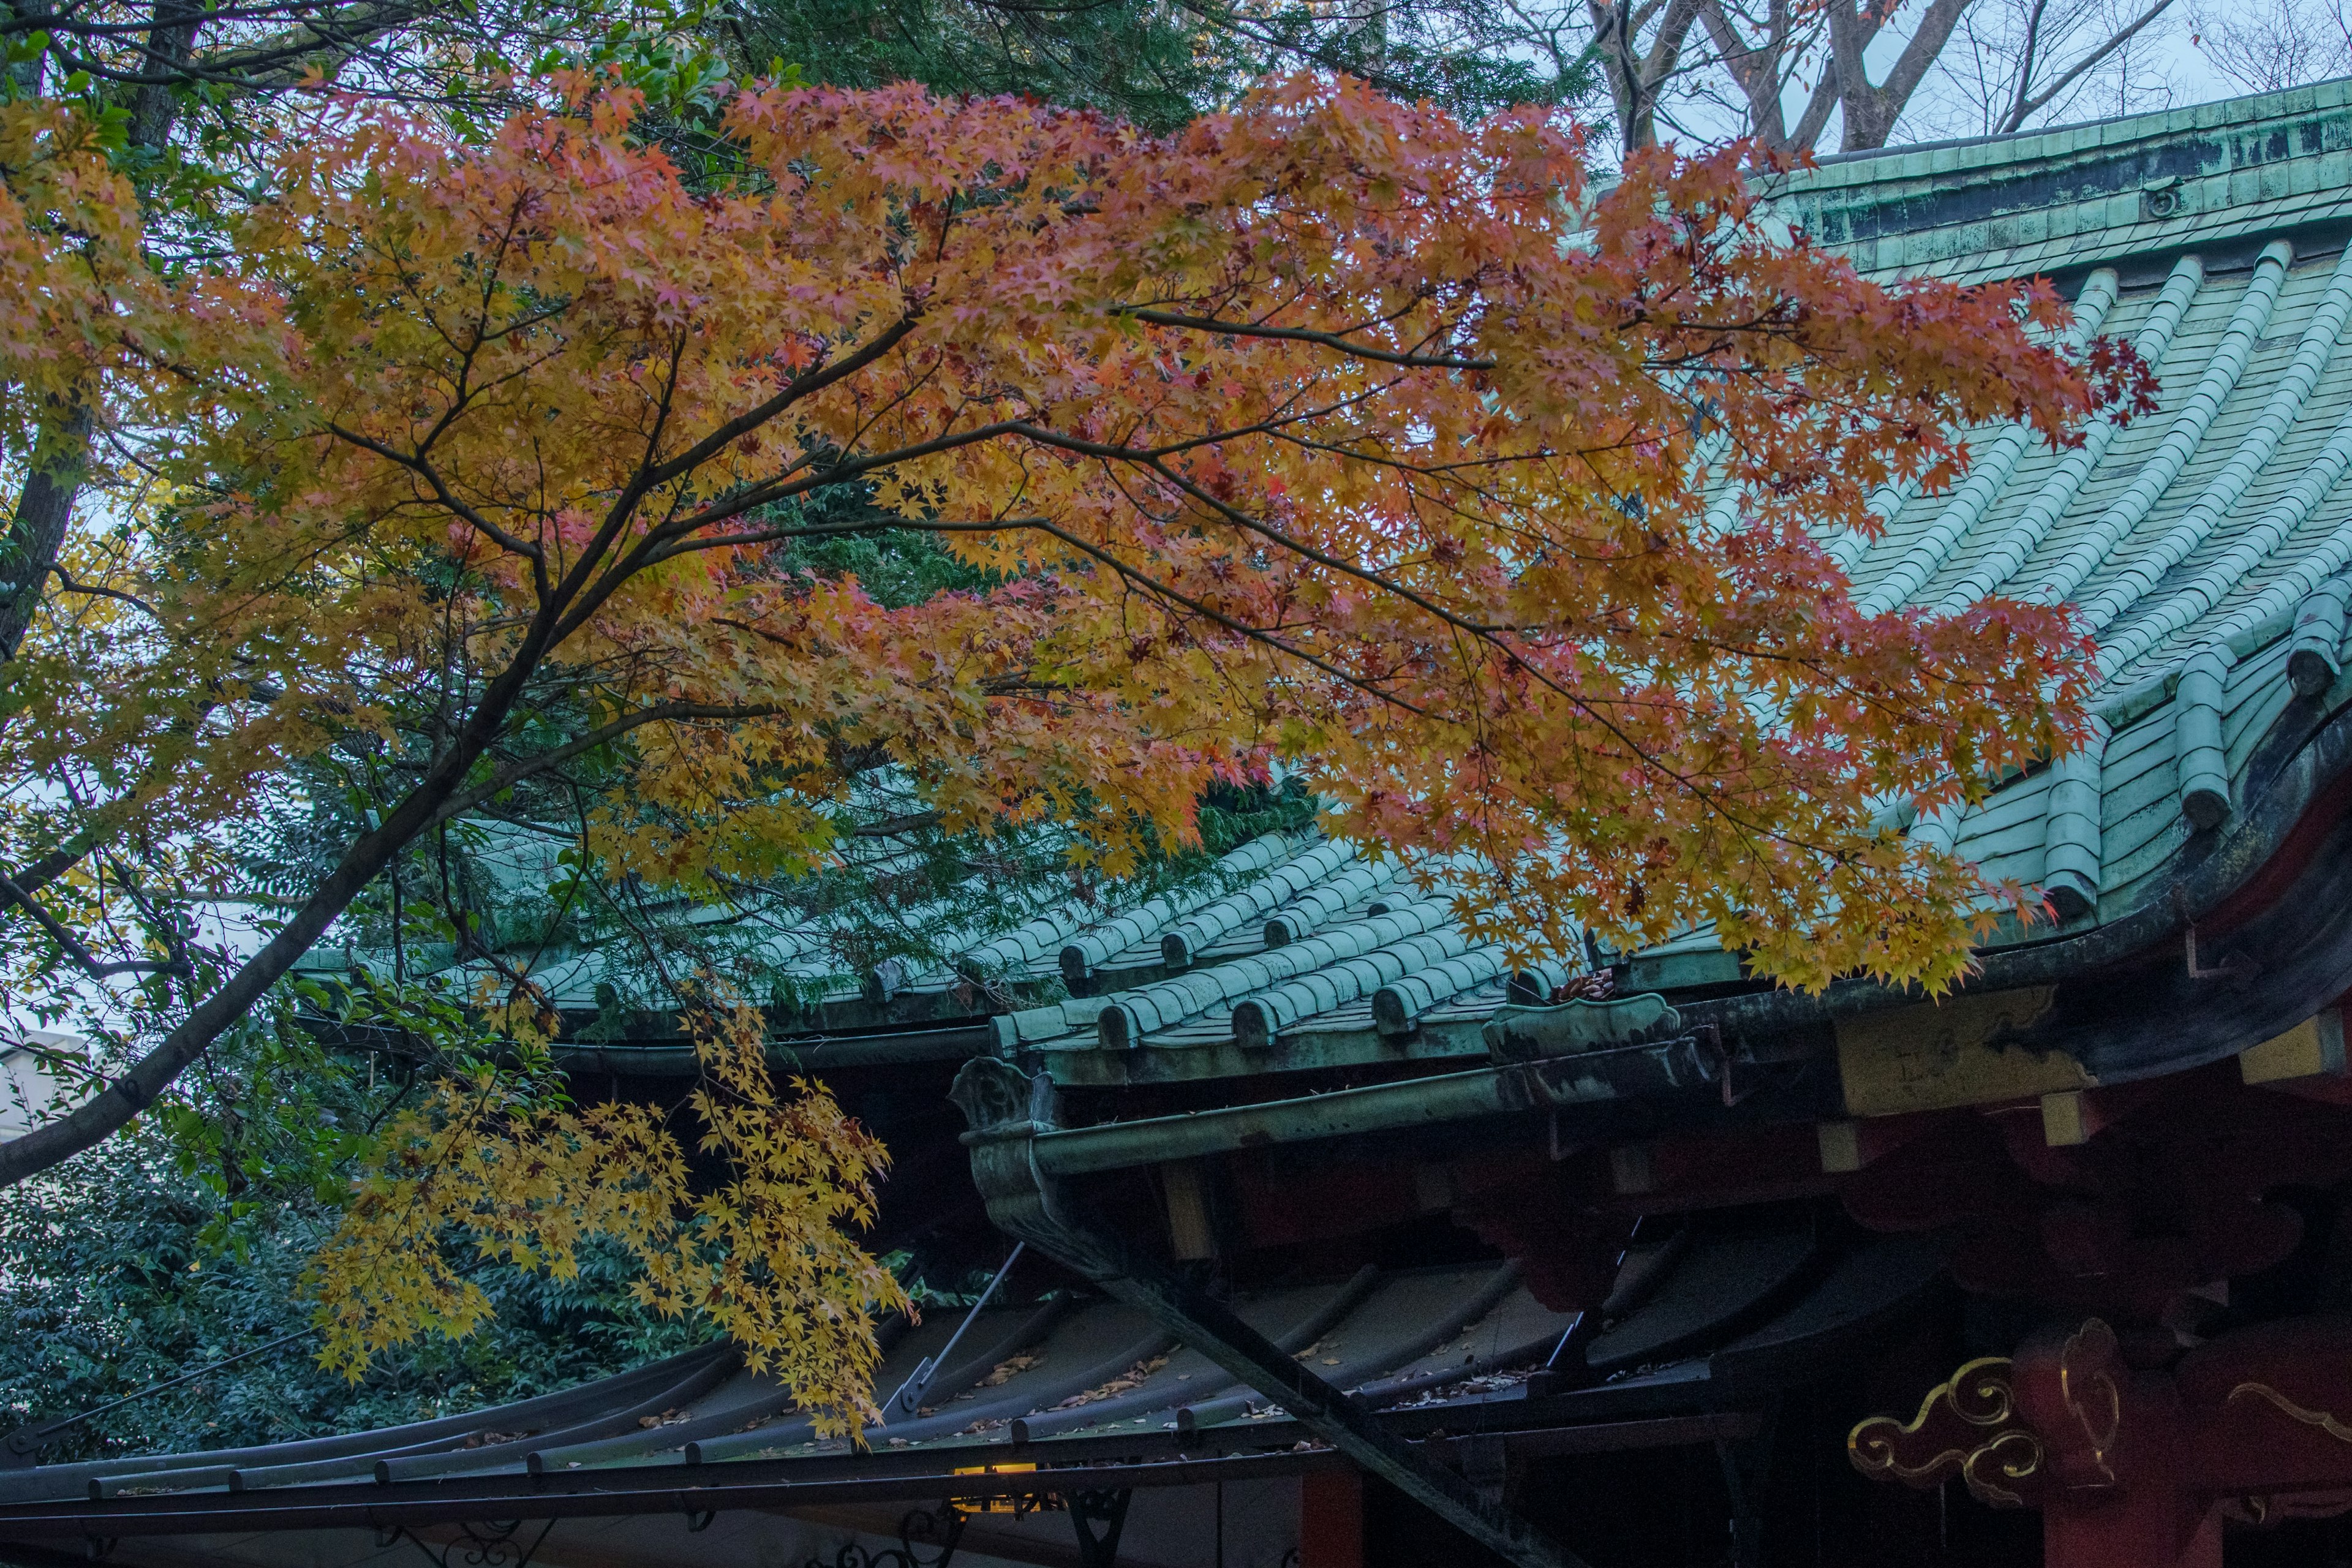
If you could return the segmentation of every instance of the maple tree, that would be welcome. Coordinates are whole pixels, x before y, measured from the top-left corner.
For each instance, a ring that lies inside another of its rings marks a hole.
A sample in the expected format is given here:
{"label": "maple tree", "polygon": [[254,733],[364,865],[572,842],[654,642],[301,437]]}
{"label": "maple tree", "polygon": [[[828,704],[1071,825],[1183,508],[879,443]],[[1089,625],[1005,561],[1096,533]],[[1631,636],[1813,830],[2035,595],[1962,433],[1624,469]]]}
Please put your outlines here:
{"label": "maple tree", "polygon": [[[696,0],[581,0],[551,5],[450,5],[430,0],[268,0],[209,9],[176,0],[44,0],[34,5],[0,5],[0,101],[73,100],[87,120],[70,140],[95,139],[112,154],[109,176],[129,176],[151,219],[144,237],[157,265],[206,247],[213,199],[225,181],[233,186],[251,145],[278,124],[278,100],[331,80],[339,91],[386,100],[425,100],[456,127],[495,119],[556,67],[618,69],[671,117],[698,108],[703,87],[724,77],[718,58],[689,37],[709,20]],[[0,671],[11,661],[58,568],[57,556],[85,480],[107,481],[106,463],[91,473],[92,454],[108,446],[110,411],[96,400],[100,388],[68,378],[65,384],[37,384],[40,422],[28,442],[9,442],[0,473],[12,498],[0,543]]]}
{"label": "maple tree", "polygon": [[731,1175],[713,1191],[692,1191],[686,1151],[656,1108],[614,1101],[581,1110],[485,1061],[436,1082],[423,1105],[389,1121],[336,1233],[318,1254],[306,1282],[325,1334],[320,1362],[357,1380],[378,1352],[433,1331],[461,1339],[490,1319],[491,1301],[444,1243],[444,1232],[463,1232],[478,1257],[567,1280],[579,1274],[583,1244],[599,1236],[618,1243],[641,1268],[631,1294],[665,1318],[698,1313],[733,1338],[753,1370],[772,1373],[813,1414],[822,1435],[844,1435],[881,1417],[870,1396],[877,1314],[913,1307],[902,1285],[846,1234],[872,1222],[875,1183],[887,1161],[879,1144],[818,1085],[799,1079],[779,1096],[765,1060],[765,1032],[759,1012],[738,1000],[709,1003],[689,1016],[706,1080],[689,1098],[705,1152],[724,1154]]}
{"label": "maple tree", "polygon": [[[2086,647],[2060,609],[1991,601],[1955,616],[1860,613],[1821,539],[1876,525],[1866,498],[1890,480],[1949,481],[1973,425],[2012,417],[2063,443],[2100,406],[2145,403],[2149,374],[2123,350],[2059,344],[2064,306],[2047,287],[1872,284],[1759,207],[1741,148],[1690,159],[1649,150],[1596,186],[1572,124],[1533,108],[1468,125],[1343,79],[1290,79],[1165,137],[1035,103],[767,85],[724,95],[732,174],[693,184],[634,132],[636,93],[579,77],[566,108],[521,110],[478,141],[382,105],[327,100],[270,140],[262,190],[205,266],[89,275],[88,238],[131,228],[87,116],[56,106],[9,106],[8,289],[46,313],[0,351],[115,387],[152,486],[65,557],[89,591],[48,610],[13,667],[0,768],[56,787],[11,805],[8,900],[46,933],[45,963],[146,985],[153,1026],[104,1090],[0,1148],[10,1184],[108,1137],[277,985],[410,844],[593,757],[597,787],[576,802],[598,872],[626,885],[691,889],[824,866],[868,782],[885,773],[950,833],[1057,821],[1077,858],[1118,875],[1150,843],[1185,843],[1203,789],[1286,763],[1330,802],[1331,826],[1409,856],[1448,856],[1475,930],[1559,952],[1587,931],[1630,942],[1708,918],[1762,970],[1811,987],[1847,971],[1946,985],[1995,912],[2031,913],[2032,895],[1885,826],[1875,802],[1943,803],[2071,744],[2083,718]],[[492,1159],[460,1079],[388,1154],[384,1187],[504,1248],[550,1247],[546,1205],[625,1236],[649,1266],[691,1246],[657,1144],[615,1123],[510,1119],[510,1137],[577,1158],[553,1189],[502,1195],[489,1166],[424,1195],[400,1161],[452,1126]],[[203,952],[177,915],[219,864],[219,834],[311,757],[364,756],[385,792],[252,953]],[[933,534],[971,574],[965,585],[889,605],[795,552],[884,529]],[[739,1083],[705,1120],[753,1183],[830,1118],[818,1090],[764,1100]],[[468,1312],[429,1263],[348,1324],[352,1345]],[[749,1248],[853,1218],[872,1163],[840,1142],[839,1193],[776,1205]],[[848,1328],[796,1375],[835,1394],[884,1283],[843,1263]],[[598,1162],[625,1147],[640,1169],[624,1204]],[[775,1141],[721,1126],[750,1103]]]}

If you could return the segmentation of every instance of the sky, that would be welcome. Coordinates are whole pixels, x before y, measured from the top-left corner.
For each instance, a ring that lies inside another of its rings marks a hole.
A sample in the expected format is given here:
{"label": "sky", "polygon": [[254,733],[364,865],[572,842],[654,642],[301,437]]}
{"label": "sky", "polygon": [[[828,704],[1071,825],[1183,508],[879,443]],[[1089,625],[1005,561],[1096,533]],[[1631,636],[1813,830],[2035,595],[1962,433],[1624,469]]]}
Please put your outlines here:
{"label": "sky", "polygon": [[[2193,40],[2214,26],[2289,25],[2288,19],[2336,32],[2334,12],[2345,0],[2176,0],[2126,47],[2028,121],[2028,129],[2186,106],[2236,96],[2251,89],[2216,69],[2207,51]],[[2012,88],[2007,77],[2021,49],[2026,12],[2032,0],[1975,0],[1895,130],[1896,144],[1987,134],[1988,104],[2006,104]],[[2063,68],[2139,15],[2149,0],[2044,0],[2042,57]],[[1867,56],[1874,79],[1884,80],[1927,7],[1927,0],[1906,0],[1894,22],[1874,43]],[[1673,106],[1675,118],[1690,140],[1713,141],[1739,134],[1740,126],[1729,110],[1685,101]],[[1804,91],[1792,90],[1783,109],[1792,124],[1801,108]],[[1838,150],[1839,134],[1834,119],[1819,145],[1824,153]],[[2055,72],[2036,71],[2042,82]]]}

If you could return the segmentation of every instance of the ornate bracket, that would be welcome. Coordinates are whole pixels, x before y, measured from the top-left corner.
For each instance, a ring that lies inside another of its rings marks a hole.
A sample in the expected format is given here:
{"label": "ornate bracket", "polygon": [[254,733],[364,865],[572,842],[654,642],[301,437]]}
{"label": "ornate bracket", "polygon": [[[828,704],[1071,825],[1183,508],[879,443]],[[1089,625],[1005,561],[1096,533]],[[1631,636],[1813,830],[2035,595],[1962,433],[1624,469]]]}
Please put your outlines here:
{"label": "ornate bracket", "polygon": [[1854,1426],[1848,1437],[1849,1460],[1865,1476],[1893,1479],[1924,1489],[1958,1474],[1976,1499],[1996,1507],[2019,1508],[2037,1500],[2044,1483],[2045,1451],[2038,1436],[2018,1419],[2009,1358],[1984,1358],[1963,1364],[1949,1380],[1931,1390],[1910,1422],[1875,1415]]}
{"label": "ornate bracket", "polygon": [[1079,1491],[1069,1494],[1066,1500],[1077,1541],[1079,1557],[1084,1568],[1114,1568],[1131,1492],[1124,1489]]}
{"label": "ornate bracket", "polygon": [[2117,1485],[2116,1454],[2124,1430],[2124,1374],[2116,1337],[2105,1323],[2094,1318],[2068,1335],[2037,1337],[2011,1358],[1986,1358],[1968,1363],[1927,1394],[1910,1422],[1878,1415],[1857,1424],[1848,1436],[1849,1458],[1863,1474],[1926,1488],[1957,1475],[1979,1500],[2000,1508],[2040,1507],[2053,1491],[2103,1491]]}
{"label": "ornate bracket", "polygon": [[2050,1451],[2056,1482],[2076,1491],[2108,1489],[2117,1485],[2116,1451],[2124,1426],[2124,1381],[2127,1376],[2114,1331],[2102,1320],[2091,1319],[2062,1340],[2051,1335],[2030,1342],[2020,1351],[2018,1390],[2022,1415],[2042,1434]]}
{"label": "ornate bracket", "polygon": [[1977,1498],[1999,1507],[2039,1507],[2088,1538],[2115,1543],[2127,1526],[2146,1537],[2098,1561],[2159,1561],[2203,1526],[2212,1508],[2242,1523],[2334,1515],[2352,1508],[2352,1323],[2327,1314],[2242,1327],[2193,1350],[2167,1369],[2132,1372],[2123,1363],[2115,1333],[2095,1318],[2073,1331],[2040,1335],[2021,1345],[2013,1360],[1972,1361],[1927,1397],[1911,1421],[1873,1417],[1852,1429],[1848,1453],[1862,1472],[1925,1487],[1958,1474]]}
{"label": "ornate bracket", "polygon": [[460,1521],[458,1539],[442,1546],[426,1542],[400,1523],[377,1531],[378,1547],[388,1549],[404,1538],[438,1568],[527,1568],[551,1530],[555,1520],[549,1518],[526,1545],[520,1545],[523,1521]]}
{"label": "ornate bracket", "polygon": [[803,1568],[949,1568],[965,1525],[964,1514],[950,1506],[940,1514],[925,1509],[910,1510],[898,1522],[899,1545],[871,1552],[854,1541],[841,1545],[830,1564],[816,1557],[807,1559]]}

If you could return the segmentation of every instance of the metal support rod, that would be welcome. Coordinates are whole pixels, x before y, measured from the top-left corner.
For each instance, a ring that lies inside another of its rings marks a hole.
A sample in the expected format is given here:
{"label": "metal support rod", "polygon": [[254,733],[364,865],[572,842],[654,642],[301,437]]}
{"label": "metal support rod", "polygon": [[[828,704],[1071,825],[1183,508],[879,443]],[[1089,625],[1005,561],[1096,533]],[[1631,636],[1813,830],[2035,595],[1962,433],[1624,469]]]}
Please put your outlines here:
{"label": "metal support rod", "polygon": [[226,1367],[318,1334],[317,1328],[306,1327],[194,1370],[152,1384],[89,1409],[48,1420],[26,1423],[0,1439],[0,1468],[29,1468],[35,1464],[40,1448],[65,1432],[121,1407],[204,1377]]}
{"label": "metal support rod", "polygon": [[919,1413],[921,1398],[940,1368],[949,1363],[949,1359],[983,1307],[987,1304],[1025,1249],[1025,1241],[1017,1241],[1000,1269],[976,1299],[946,1345],[936,1356],[925,1358],[913,1373],[884,1405],[885,1424]]}
{"label": "metal support rod", "polygon": [[1288,1414],[1366,1471],[1381,1479],[1518,1568],[1590,1568],[1588,1563],[1505,1508],[1490,1505],[1461,1477],[1381,1426],[1376,1416],[1274,1344],[1203,1291],[1133,1249],[1120,1247],[1126,1267],[1118,1277],[1097,1279],[1107,1292],[1142,1310],[1192,1350],[1281,1405]]}

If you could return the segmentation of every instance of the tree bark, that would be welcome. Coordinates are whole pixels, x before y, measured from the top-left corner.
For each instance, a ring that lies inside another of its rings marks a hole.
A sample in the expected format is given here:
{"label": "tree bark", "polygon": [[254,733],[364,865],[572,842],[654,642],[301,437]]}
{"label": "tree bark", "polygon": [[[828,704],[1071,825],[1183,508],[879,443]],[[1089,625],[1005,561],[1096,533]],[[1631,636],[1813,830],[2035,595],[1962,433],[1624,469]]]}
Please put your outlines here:
{"label": "tree bark", "polygon": [[1902,112],[1948,38],[1970,0],[1933,0],[1883,85],[1869,83],[1863,54],[1876,28],[1864,24],[1853,0],[1832,0],[1830,27],[1843,111],[1842,150],[1850,152],[1885,147]]}
{"label": "tree bark", "polygon": [[45,424],[35,447],[31,466],[8,527],[5,553],[0,555],[0,667],[14,659],[43,599],[46,584],[66,536],[77,489],[86,466],[94,421],[90,408],[79,404]]}
{"label": "tree bark", "polygon": [[[45,423],[35,446],[33,462],[11,518],[5,559],[0,559],[0,668],[13,661],[37,610],[67,532],[95,426],[94,410],[79,401]],[[148,41],[149,65],[184,69],[192,58],[195,31],[203,12],[184,0],[156,0]],[[178,107],[173,86],[145,83],[133,91],[128,138],[133,150],[160,154],[167,145]],[[49,0],[37,0],[44,16]],[[32,15],[30,8],[19,5],[17,15]]]}
{"label": "tree bark", "polygon": [[[53,15],[53,0],[15,0],[12,5],[0,0],[0,15],[8,18],[13,25],[9,36],[13,38],[22,37],[24,33],[36,30]],[[10,68],[13,88],[19,99],[38,96],[42,85],[43,61],[41,57],[35,56]]]}
{"label": "tree bark", "polygon": [[[203,12],[184,0],[155,0],[148,42],[144,73],[184,73],[193,60],[194,36]],[[158,155],[165,150],[177,111],[177,83],[142,83],[133,92],[129,138],[131,147]]]}

